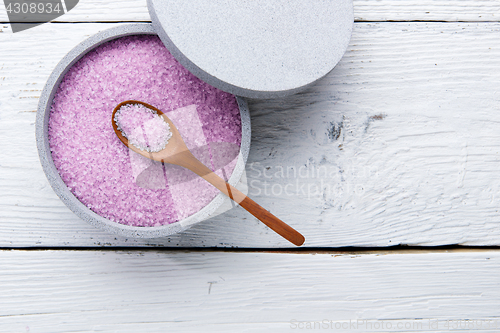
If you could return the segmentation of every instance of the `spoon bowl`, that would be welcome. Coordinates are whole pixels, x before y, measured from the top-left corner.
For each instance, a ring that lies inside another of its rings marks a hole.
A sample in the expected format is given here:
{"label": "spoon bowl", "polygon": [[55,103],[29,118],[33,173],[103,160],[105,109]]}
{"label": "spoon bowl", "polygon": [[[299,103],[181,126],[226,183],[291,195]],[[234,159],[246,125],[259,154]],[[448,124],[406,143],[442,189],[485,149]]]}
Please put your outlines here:
{"label": "spoon bowl", "polygon": [[[122,143],[130,149],[139,154],[145,157],[159,162],[172,164],[181,166],[190,170],[207,181],[258,219],[270,228],[295,245],[299,246],[303,244],[305,239],[301,234],[291,227],[266,210],[240,191],[225,181],[201,162],[190,152],[176,127],[170,119],[160,110],[153,106],[143,102],[134,100],[128,100],[117,105],[113,111],[112,116],[112,125],[115,132]],[[120,108],[129,104],[139,104],[144,106],[149,109],[154,111],[160,116],[169,124],[172,135],[164,149],[157,152],[149,152],[142,150],[131,144],[118,128],[118,126],[115,121],[115,114]]]}
{"label": "spoon bowl", "polygon": [[[132,100],[122,102],[115,107],[112,114],[112,123],[114,131],[122,143],[135,152],[147,158],[160,162],[175,164],[175,159],[170,161],[172,157],[185,151],[189,151],[178,130],[171,120],[160,110],[149,104],[143,102]],[[122,107],[131,104],[139,104],[144,106],[149,109],[153,110],[169,124],[172,135],[164,149],[158,152],[149,152],[140,149],[129,143],[129,141],[118,128],[118,126],[114,120],[116,112]]]}

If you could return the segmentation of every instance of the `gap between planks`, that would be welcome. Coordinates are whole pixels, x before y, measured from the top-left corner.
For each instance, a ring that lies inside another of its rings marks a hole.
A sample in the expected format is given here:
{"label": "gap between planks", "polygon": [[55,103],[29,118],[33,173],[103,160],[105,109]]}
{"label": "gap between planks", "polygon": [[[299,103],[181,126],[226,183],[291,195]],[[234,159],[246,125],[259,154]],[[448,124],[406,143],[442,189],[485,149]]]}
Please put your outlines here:
{"label": "gap between planks", "polygon": [[445,246],[404,246],[382,247],[350,247],[328,248],[324,247],[310,248],[283,248],[279,249],[267,248],[223,248],[211,247],[207,248],[191,247],[180,247],[176,248],[166,247],[135,247],[131,246],[127,247],[120,246],[102,247],[73,247],[69,246],[41,247],[22,247],[16,248],[4,247],[0,247],[0,251],[23,251],[30,252],[53,251],[102,252],[124,252],[131,253],[136,252],[189,253],[257,253],[280,254],[320,254],[343,255],[377,255],[400,254],[460,253],[471,253],[500,252],[500,246],[471,246],[447,245]]}

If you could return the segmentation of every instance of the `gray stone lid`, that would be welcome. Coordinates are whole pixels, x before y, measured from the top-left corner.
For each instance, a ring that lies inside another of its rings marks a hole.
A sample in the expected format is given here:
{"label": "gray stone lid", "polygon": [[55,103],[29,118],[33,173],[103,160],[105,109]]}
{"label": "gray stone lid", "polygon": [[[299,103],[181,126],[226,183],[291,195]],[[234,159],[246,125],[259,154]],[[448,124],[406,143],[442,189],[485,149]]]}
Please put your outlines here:
{"label": "gray stone lid", "polygon": [[169,50],[181,64],[202,80],[222,90],[241,96],[255,98],[268,98],[284,96],[300,91],[324,76],[334,68],[344,54],[349,42],[353,26],[353,7],[352,0],[313,0],[301,1],[279,0],[148,0],[148,6],[154,28]]}

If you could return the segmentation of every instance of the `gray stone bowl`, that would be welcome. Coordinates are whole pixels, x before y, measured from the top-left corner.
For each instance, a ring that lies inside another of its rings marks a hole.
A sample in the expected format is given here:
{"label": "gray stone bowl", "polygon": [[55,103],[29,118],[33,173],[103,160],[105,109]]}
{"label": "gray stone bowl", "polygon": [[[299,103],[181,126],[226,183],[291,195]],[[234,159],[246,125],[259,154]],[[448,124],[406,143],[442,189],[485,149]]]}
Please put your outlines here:
{"label": "gray stone bowl", "polygon": [[[42,92],[39,102],[36,120],[36,138],[40,162],[51,186],[66,206],[82,219],[94,226],[125,237],[146,238],[156,238],[171,235],[182,231],[214,215],[219,207],[228,199],[220,192],[211,202],[198,212],[180,221],[171,224],[158,227],[137,227],[120,224],[105,218],[95,213],[78,200],[71,192],[61,178],[54,164],[51,154],[48,138],[48,124],[50,111],[53,99],[60,83],[69,69],[88,52],[106,42],[121,37],[140,34],[156,34],[151,24],[128,24],[109,29],[96,34],[81,43],[70,51],[58,64],[50,76]],[[239,182],[244,172],[250,146],[251,134],[249,110],[246,101],[240,97],[236,97],[240,110],[242,125],[242,137],[240,151],[235,168],[229,179],[229,183],[234,186]]]}

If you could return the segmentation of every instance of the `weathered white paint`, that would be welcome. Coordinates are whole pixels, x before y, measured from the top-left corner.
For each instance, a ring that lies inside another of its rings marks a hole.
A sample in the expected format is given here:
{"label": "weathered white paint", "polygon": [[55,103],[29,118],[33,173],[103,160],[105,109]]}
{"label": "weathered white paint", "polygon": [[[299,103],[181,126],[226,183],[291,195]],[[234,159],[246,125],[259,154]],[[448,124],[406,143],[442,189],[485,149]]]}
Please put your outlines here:
{"label": "weathered white paint", "polygon": [[[354,12],[356,21],[448,21],[452,22],[461,21],[498,21],[500,17],[500,3],[496,0],[425,0],[421,1],[405,0],[354,0]],[[55,20],[57,22],[106,22],[129,21],[151,21],[146,4],[146,0],[128,0],[112,1],[90,0],[80,0],[77,6],[67,14]],[[7,15],[3,2],[0,2],[0,22],[8,22]]]}
{"label": "weathered white paint", "polygon": [[[251,197],[306,235],[306,246],[383,246],[400,244],[421,245],[463,244],[470,245],[500,245],[499,213],[500,197],[500,88],[500,23],[357,23],[349,49],[336,69],[316,85],[303,93],[283,99],[250,102],[253,135],[248,167]],[[287,243],[239,208],[197,226],[180,235],[165,239],[144,241],[116,238],[89,226],[74,216],[53,193],[40,167],[34,140],[34,119],[39,93],[52,69],[65,53],[87,36],[116,24],[46,24],[27,33],[0,34],[0,140],[2,147],[0,158],[0,246],[49,246],[138,245],[186,246],[289,247]],[[265,195],[266,188],[269,193],[282,191],[281,196]]]}
{"label": "weathered white paint", "polygon": [[[284,187],[299,180],[299,192],[287,197],[253,195],[256,200],[305,234],[309,246],[376,245],[500,244],[498,209],[500,182],[499,171],[500,153],[500,55],[499,24],[384,23],[376,24],[357,23],[348,53],[334,71],[316,86],[299,95],[280,100],[250,101],[253,125],[250,179]],[[323,253],[313,254],[150,251],[123,252],[103,249],[96,251],[0,251],[0,332],[269,332],[310,331],[306,326],[325,320],[334,328],[318,330],[359,332],[410,331],[446,332],[456,329],[496,332],[500,331],[498,275],[500,259],[498,251],[449,252],[443,251],[358,254]],[[55,64],[83,38],[117,24],[48,24],[12,35],[7,24],[0,24],[0,247],[109,245],[283,247],[289,245],[238,208],[177,236],[162,240],[140,241],[118,239],[93,228],[76,218],[57,198],[46,181],[37,158],[34,137],[35,110],[40,90]],[[443,21],[498,21],[500,4],[497,0],[355,1],[355,18],[360,21],[412,20]],[[83,1],[60,21],[149,21],[144,0]],[[321,185],[321,179],[311,176],[312,167],[334,171],[325,184],[335,190],[324,196],[310,198],[300,192],[300,185]],[[311,178],[277,175],[280,166],[299,168]],[[335,325],[346,326],[353,320],[357,327],[335,329]],[[0,1],[0,23],[7,20]],[[271,172],[269,180],[255,170]]]}
{"label": "weathered white paint", "polygon": [[[500,297],[497,274],[500,268],[499,251],[379,254],[310,254],[189,252],[40,251],[0,251],[0,331],[5,332],[247,332],[282,332],[307,331],[305,322],[332,321],[333,329],[321,329],[313,331],[368,332],[445,332],[447,320],[474,328],[482,332],[498,332]],[[357,324],[357,329],[335,329],[335,325],[349,322]],[[377,325],[393,326],[391,330],[376,329]],[[486,327],[487,322],[496,324],[496,329]]]}

